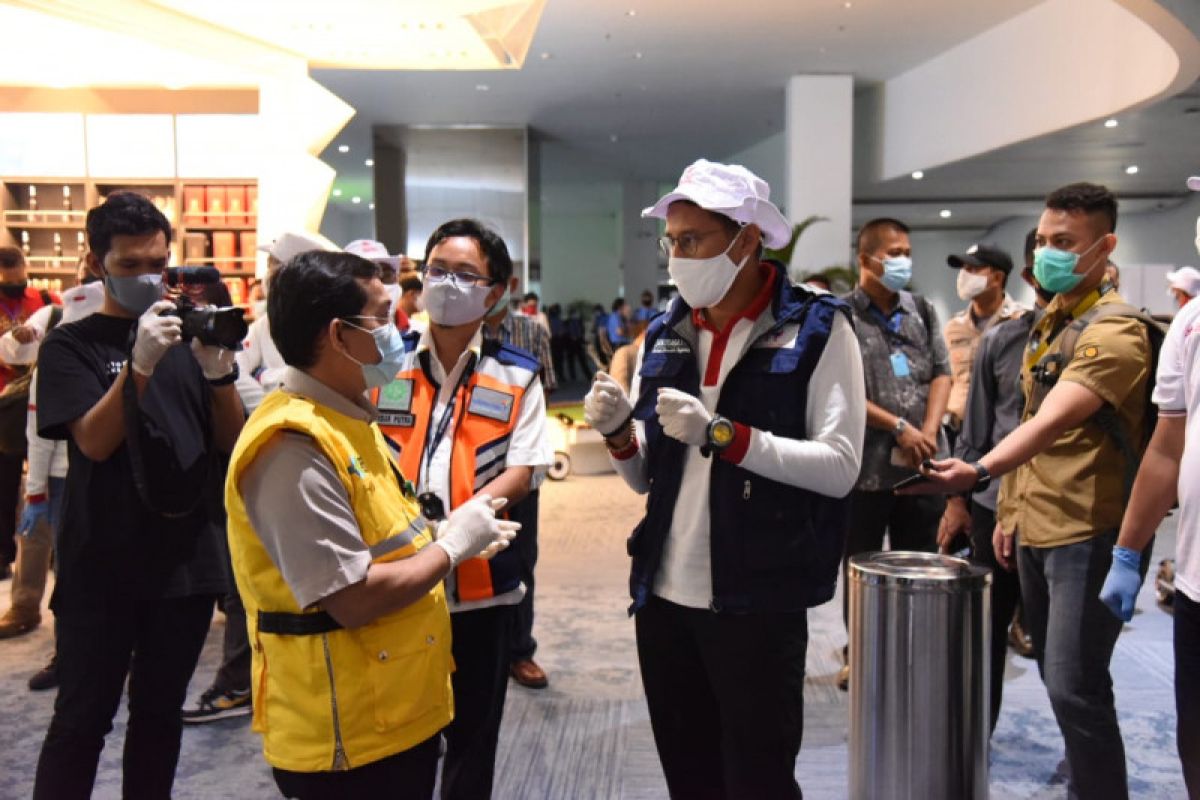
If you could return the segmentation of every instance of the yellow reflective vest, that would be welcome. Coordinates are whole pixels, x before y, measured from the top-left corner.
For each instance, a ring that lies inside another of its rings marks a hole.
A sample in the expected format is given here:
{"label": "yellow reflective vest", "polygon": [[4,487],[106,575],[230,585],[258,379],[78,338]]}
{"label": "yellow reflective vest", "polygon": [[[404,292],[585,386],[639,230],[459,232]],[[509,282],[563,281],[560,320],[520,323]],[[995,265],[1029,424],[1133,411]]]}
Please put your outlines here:
{"label": "yellow reflective vest", "polygon": [[436,734],[452,720],[450,623],[441,583],[412,605],[358,628],[299,634],[267,633],[259,623],[273,615],[304,623],[324,614],[315,608],[301,609],[253,528],[239,486],[242,475],[274,433],[290,429],[308,435],[338,471],[374,564],[410,557],[432,541],[422,526],[416,501],[403,490],[378,426],[343,415],[302,396],[280,390],[268,395],[246,423],[234,451],[226,483],[229,543],[237,586],[243,600],[252,648],[253,729],[263,735],[265,758],[272,766],[291,771],[312,772],[355,768],[409,749]]}

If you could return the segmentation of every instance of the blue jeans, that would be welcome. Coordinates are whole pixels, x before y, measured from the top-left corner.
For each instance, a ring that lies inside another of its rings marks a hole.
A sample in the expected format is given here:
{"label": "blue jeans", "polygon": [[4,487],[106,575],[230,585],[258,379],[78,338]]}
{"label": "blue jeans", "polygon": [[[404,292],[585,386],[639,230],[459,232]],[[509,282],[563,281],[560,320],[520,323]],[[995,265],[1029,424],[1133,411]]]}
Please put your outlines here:
{"label": "blue jeans", "polygon": [[1127,800],[1128,796],[1125,753],[1116,714],[1109,665],[1122,624],[1099,600],[1099,593],[1109,569],[1117,531],[1108,531],[1076,544],[1042,548],[1021,545],[1018,549],[1019,576],[1027,629],[1033,638],[1039,670],[1064,739],[1070,774],[1068,792],[1070,798]]}

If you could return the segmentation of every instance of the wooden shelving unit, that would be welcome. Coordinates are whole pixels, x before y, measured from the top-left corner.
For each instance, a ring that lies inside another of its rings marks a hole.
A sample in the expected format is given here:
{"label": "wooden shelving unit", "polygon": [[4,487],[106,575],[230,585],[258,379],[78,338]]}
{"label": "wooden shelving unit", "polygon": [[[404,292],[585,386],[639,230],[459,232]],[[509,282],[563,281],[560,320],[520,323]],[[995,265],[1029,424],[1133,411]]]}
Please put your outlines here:
{"label": "wooden shelving unit", "polygon": [[[114,191],[136,191],[150,197],[171,222],[173,229],[171,260],[173,264],[217,266],[229,282],[239,282],[244,300],[255,272],[256,206],[257,181],[250,179],[140,179],[49,178],[36,176],[0,178],[0,244],[24,248],[31,281],[50,281],[50,288],[63,289],[75,285],[78,265],[84,253],[85,213]],[[185,197],[193,201],[198,194],[204,197],[210,186],[248,199],[238,213],[222,208],[208,209],[207,203],[200,213],[185,209]],[[235,248],[232,254],[227,251],[219,257],[214,253],[214,234],[231,234]],[[185,259],[185,242],[190,242],[191,251]],[[236,302],[238,293],[236,285],[230,287]]]}

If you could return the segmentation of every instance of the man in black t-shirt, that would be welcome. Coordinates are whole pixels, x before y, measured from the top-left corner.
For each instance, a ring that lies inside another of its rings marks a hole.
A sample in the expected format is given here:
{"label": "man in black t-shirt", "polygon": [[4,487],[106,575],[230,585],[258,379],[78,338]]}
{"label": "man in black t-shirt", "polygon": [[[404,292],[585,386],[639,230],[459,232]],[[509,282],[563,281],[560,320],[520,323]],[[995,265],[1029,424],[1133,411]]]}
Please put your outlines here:
{"label": "man in black t-shirt", "polygon": [[41,344],[38,394],[39,434],[68,441],[69,465],[59,538],[57,583],[50,604],[56,615],[60,690],[38,764],[34,798],[87,798],[92,792],[99,755],[129,675],[129,716],[124,753],[124,796],[168,797],[171,792],[181,736],[180,708],[209,626],[214,593],[196,594],[178,588],[179,574],[209,551],[211,503],[222,479],[215,451],[230,452],[243,423],[243,410],[233,385],[237,375],[232,351],[198,343],[180,347],[181,328],[172,303],[162,300],[162,276],[168,260],[171,225],[147,198],[132,193],[115,193],[87,215],[88,268],[104,279],[105,297],[101,311],[76,323],[60,325]]}

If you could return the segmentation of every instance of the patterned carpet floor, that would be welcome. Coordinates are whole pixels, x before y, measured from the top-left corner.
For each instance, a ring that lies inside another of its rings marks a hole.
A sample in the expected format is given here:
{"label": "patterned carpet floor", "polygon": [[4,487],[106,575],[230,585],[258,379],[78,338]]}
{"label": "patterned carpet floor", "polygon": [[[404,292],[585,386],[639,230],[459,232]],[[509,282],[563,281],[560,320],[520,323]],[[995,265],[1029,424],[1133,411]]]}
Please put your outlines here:
{"label": "patterned carpet floor", "polygon": [[[543,489],[541,555],[538,573],[536,635],[541,645],[537,658],[550,674],[551,686],[538,692],[511,685],[498,757],[496,799],[622,798],[636,800],[666,797],[639,681],[631,620],[627,616],[625,537],[640,515],[640,501],[614,476],[575,476]],[[1118,642],[1113,668],[1119,713],[1127,751],[1133,798],[1185,797],[1175,749],[1170,615],[1156,606],[1149,585],[1139,599],[1139,611]],[[1058,769],[1064,749],[1034,663],[1011,654],[1007,664],[1004,708],[991,746],[991,797],[998,799],[1065,798],[1065,782]],[[838,599],[810,612],[805,738],[796,773],[808,799],[843,798],[847,796],[846,696],[834,686],[844,640]],[[0,749],[0,798],[29,798],[37,756],[53,704],[53,693],[29,693],[24,682],[44,663],[52,646],[48,624],[26,636],[0,642],[0,724],[6,745]],[[278,796],[254,735],[244,717],[186,729],[174,795],[181,800],[221,798],[266,798]],[[120,797],[120,752],[125,728],[122,709],[103,753],[95,797]],[[224,617],[217,614],[191,688],[194,696],[207,687],[219,660]],[[1155,561],[1174,550],[1174,521],[1168,518],[1157,540]],[[8,606],[9,582],[0,582],[0,609]]]}

